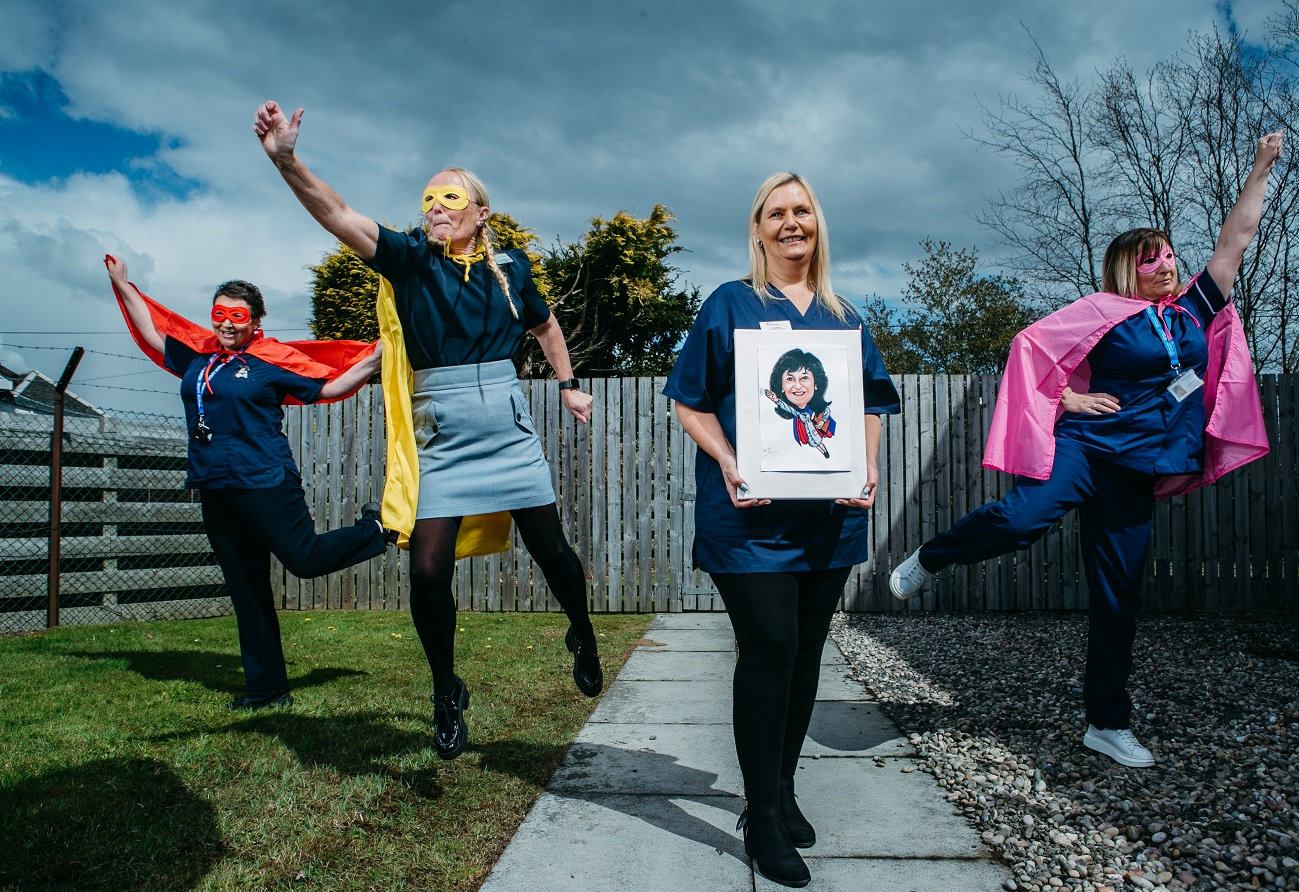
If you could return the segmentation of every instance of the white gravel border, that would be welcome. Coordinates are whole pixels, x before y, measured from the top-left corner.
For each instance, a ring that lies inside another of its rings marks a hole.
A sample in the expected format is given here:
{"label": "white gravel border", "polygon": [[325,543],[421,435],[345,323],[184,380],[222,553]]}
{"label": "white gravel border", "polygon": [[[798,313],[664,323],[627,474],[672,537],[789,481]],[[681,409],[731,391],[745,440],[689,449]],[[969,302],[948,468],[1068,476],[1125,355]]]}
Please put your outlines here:
{"label": "white gravel border", "polygon": [[1157,756],[1154,768],[1130,769],[1083,747],[1082,677],[1088,621],[1082,613],[957,614],[840,614],[830,632],[862,681],[918,751],[952,802],[1015,873],[1007,890],[1299,890],[1299,624],[1299,614],[1156,616],[1139,618],[1132,683],[1133,731]]}

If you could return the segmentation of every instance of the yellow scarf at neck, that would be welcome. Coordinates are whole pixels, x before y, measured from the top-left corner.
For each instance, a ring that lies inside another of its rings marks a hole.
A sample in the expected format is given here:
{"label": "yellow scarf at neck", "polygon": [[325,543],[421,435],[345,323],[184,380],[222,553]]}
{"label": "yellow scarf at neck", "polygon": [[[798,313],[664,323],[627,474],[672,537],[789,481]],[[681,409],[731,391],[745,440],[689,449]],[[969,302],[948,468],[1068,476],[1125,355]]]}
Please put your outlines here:
{"label": "yellow scarf at neck", "polygon": [[464,281],[468,282],[471,268],[473,263],[483,260],[485,256],[485,251],[480,248],[471,253],[461,254],[453,253],[448,249],[446,253],[446,257],[453,262],[463,266],[464,268]]}

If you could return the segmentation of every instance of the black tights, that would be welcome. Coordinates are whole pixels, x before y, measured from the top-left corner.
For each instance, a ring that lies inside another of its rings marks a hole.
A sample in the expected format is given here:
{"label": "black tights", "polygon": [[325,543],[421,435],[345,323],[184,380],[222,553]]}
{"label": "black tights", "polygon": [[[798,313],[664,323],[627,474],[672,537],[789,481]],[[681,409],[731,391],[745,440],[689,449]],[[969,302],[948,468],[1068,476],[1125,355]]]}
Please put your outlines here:
{"label": "black tights", "polygon": [[734,675],[733,719],[735,744],[749,803],[777,802],[780,778],[793,778],[815,704],[822,654],[833,614],[852,568],[839,568],[824,571],[711,575],[726,606],[737,639],[738,659]]}
{"label": "black tights", "polygon": [[[455,566],[455,543],[462,517],[417,519],[410,538],[410,606],[412,618],[432,671],[435,691],[447,691],[454,682],[454,641],[457,607],[451,592]],[[543,506],[515,510],[510,512],[525,546],[541,570],[548,585],[567,616],[578,638],[585,641],[595,640],[588,613],[586,576],[580,561],[564,535],[554,502]]]}

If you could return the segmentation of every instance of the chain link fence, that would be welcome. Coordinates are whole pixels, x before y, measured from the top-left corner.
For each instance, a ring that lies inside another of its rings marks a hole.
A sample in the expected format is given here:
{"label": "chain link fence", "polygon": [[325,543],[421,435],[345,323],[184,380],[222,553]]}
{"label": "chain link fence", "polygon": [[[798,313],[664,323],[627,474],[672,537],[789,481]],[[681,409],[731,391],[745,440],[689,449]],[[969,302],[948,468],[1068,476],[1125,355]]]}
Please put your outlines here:
{"label": "chain link fence", "polygon": [[[58,572],[59,624],[107,623],[128,620],[197,618],[231,613],[221,574],[204,533],[197,492],[184,489],[186,434],[182,420],[165,416],[121,414],[87,417],[70,415],[64,418],[60,523],[53,523],[51,491],[54,421],[50,415],[0,411],[0,635],[46,628],[53,572]],[[51,542],[57,534],[58,567],[51,567]]]}

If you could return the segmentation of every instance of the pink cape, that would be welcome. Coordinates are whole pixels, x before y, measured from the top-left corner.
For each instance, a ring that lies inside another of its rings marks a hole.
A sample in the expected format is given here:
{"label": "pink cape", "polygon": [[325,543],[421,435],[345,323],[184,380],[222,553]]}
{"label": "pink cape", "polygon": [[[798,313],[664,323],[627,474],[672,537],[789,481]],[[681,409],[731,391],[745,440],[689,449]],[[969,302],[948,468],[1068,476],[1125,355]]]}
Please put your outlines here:
{"label": "pink cape", "polygon": [[[1042,480],[1050,477],[1055,453],[1054,425],[1063,412],[1059,405],[1065,386],[1086,393],[1091,375],[1085,356],[1113,326],[1150,306],[1148,301],[1103,292],[1086,296],[1030,325],[1015,336],[1001,381],[983,461],[984,467]],[[1204,471],[1200,473],[1158,477],[1155,489],[1157,499],[1192,491],[1269,452],[1257,384],[1242,324],[1230,301],[1207,327],[1208,365],[1202,390],[1206,411]]]}

